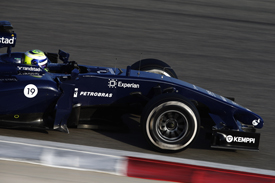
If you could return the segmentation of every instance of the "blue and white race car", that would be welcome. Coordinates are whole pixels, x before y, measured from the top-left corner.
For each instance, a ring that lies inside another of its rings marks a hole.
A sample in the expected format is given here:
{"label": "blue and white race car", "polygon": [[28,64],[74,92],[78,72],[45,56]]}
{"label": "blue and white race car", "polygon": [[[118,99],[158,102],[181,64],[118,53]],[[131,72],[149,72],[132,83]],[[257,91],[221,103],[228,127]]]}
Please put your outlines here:
{"label": "blue and white race car", "polygon": [[[162,152],[176,152],[186,148],[197,138],[201,126],[209,130],[212,136],[212,142],[211,146],[217,148],[258,150],[260,137],[256,130],[263,127],[263,119],[258,115],[234,102],[232,98],[227,98],[189,83],[179,80],[176,74],[168,64],[156,59],[147,59],[141,60],[123,69],[81,65],[74,61],[69,61],[69,54],[61,50],[57,53],[45,53],[50,61],[47,65],[47,70],[35,65],[24,65],[24,53],[11,51],[16,43],[16,35],[9,21],[0,21],[0,48],[7,47],[7,52],[0,55],[0,125],[11,127],[32,127],[57,130],[69,133],[68,128],[74,127],[83,128],[89,128],[94,121],[101,122],[107,121],[115,123],[120,120],[122,115],[129,113],[140,115],[140,121],[143,132],[149,144],[155,149]],[[59,59],[63,63],[58,63]]]}

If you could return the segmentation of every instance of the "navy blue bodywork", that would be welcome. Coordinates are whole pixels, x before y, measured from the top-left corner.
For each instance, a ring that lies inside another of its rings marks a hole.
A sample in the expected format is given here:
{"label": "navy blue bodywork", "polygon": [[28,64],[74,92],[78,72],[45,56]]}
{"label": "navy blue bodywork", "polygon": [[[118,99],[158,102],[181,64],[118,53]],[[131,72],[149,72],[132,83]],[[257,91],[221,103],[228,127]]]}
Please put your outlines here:
{"label": "navy blue bodywork", "polygon": [[[10,48],[15,46],[16,40],[16,34],[12,32],[5,32],[0,34],[0,47],[7,47],[7,53],[0,54],[0,124],[11,126],[34,126],[49,129],[56,129],[62,131],[68,132],[67,126],[75,127],[81,124],[89,123],[93,121],[93,116],[102,115],[102,108],[106,112],[104,117],[108,116],[108,111],[115,111],[115,118],[125,113],[134,113],[141,114],[144,107],[152,98],[162,93],[178,93],[193,103],[197,108],[200,113],[202,119],[209,118],[211,122],[208,125],[212,131],[212,147],[231,148],[226,141],[226,137],[232,132],[238,134],[232,137],[250,137],[256,134],[256,146],[251,149],[257,149],[259,144],[259,134],[255,133],[255,129],[259,129],[263,127],[263,119],[258,115],[227,98],[189,83],[167,76],[146,72],[133,70],[129,67],[124,69],[79,65],[68,60],[69,55],[62,51],[58,54],[64,63],[48,63],[49,73],[37,66],[30,66],[22,64],[23,53],[18,52],[12,53]],[[241,147],[239,148],[250,149],[244,144],[240,146],[237,144],[234,148]]]}

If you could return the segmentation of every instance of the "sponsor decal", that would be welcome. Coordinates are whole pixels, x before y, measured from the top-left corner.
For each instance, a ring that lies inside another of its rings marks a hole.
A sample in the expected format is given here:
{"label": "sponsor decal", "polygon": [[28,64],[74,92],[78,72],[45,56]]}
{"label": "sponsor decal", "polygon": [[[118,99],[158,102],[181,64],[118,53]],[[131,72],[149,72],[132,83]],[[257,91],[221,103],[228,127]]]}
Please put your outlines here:
{"label": "sponsor decal", "polygon": [[91,92],[85,91],[81,91],[79,96],[89,96],[98,97],[102,97],[111,98],[113,94],[111,93],[97,92]]}
{"label": "sponsor decal", "polygon": [[230,143],[233,141],[233,136],[232,135],[228,135],[226,138],[226,140],[229,144]]}
{"label": "sponsor decal", "polygon": [[113,93],[98,92],[88,91],[82,91],[78,92],[78,90],[80,89],[76,88],[75,89],[74,94],[74,98],[77,98],[78,97],[78,93],[79,93],[79,96],[90,97],[96,97],[111,98],[113,95]]}
{"label": "sponsor decal", "polygon": [[116,87],[121,88],[138,88],[140,87],[139,84],[133,83],[125,83],[121,81],[119,81],[115,79],[109,79],[108,86],[110,88],[118,88]]}
{"label": "sponsor decal", "polygon": [[78,94],[78,88],[75,88],[74,97],[77,98]]}
{"label": "sponsor decal", "polygon": [[17,78],[0,78],[0,81],[5,82],[14,82],[18,81]]}
{"label": "sponsor decal", "polygon": [[233,142],[242,143],[250,143],[254,144],[255,142],[255,138],[245,137],[241,137],[229,135],[227,136],[226,137],[226,141],[229,143]]}
{"label": "sponsor decal", "polygon": [[116,88],[117,82],[117,80],[113,79],[109,79],[109,80],[108,84],[109,88]]}
{"label": "sponsor decal", "polygon": [[35,71],[40,72],[43,70],[41,68],[37,67],[25,67],[17,66],[18,70],[21,71]]}
{"label": "sponsor decal", "polygon": [[25,86],[24,91],[23,91],[25,96],[28,98],[34,98],[38,93],[38,89],[35,85],[31,84],[27,84],[29,85]]}
{"label": "sponsor decal", "polygon": [[35,77],[39,77],[39,78],[43,76],[43,75],[38,74],[40,73],[28,72],[21,72],[23,73],[18,73],[18,75],[27,75]]}
{"label": "sponsor decal", "polygon": [[1,37],[0,39],[0,43],[5,44],[14,44],[14,37],[13,37],[9,39],[10,38]]}
{"label": "sponsor decal", "polygon": [[252,125],[255,126],[256,126],[260,123],[260,119],[256,120],[258,119],[256,119],[252,121]]}

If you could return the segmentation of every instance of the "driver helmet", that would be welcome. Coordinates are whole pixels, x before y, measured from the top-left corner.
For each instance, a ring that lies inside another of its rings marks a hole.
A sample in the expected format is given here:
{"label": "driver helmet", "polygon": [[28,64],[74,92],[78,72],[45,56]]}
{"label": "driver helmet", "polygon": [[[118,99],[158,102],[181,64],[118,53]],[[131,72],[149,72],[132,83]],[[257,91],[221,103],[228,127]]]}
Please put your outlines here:
{"label": "driver helmet", "polygon": [[36,50],[32,50],[25,52],[25,56],[24,63],[27,65],[34,65],[39,66],[44,69],[47,69],[48,58],[46,56],[43,51],[35,49]]}

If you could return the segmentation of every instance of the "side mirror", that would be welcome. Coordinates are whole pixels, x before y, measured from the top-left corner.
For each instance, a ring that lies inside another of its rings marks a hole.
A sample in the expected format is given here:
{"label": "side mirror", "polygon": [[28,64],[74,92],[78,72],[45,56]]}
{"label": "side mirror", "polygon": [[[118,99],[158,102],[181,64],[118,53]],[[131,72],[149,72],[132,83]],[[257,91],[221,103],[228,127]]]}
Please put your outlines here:
{"label": "side mirror", "polygon": [[75,70],[74,68],[71,72],[71,78],[72,80],[76,80],[79,74],[79,70],[75,68]]}
{"label": "side mirror", "polygon": [[65,52],[66,51],[59,50],[58,55],[59,55],[59,59],[63,61],[64,63],[68,63],[69,58],[70,54]]}

